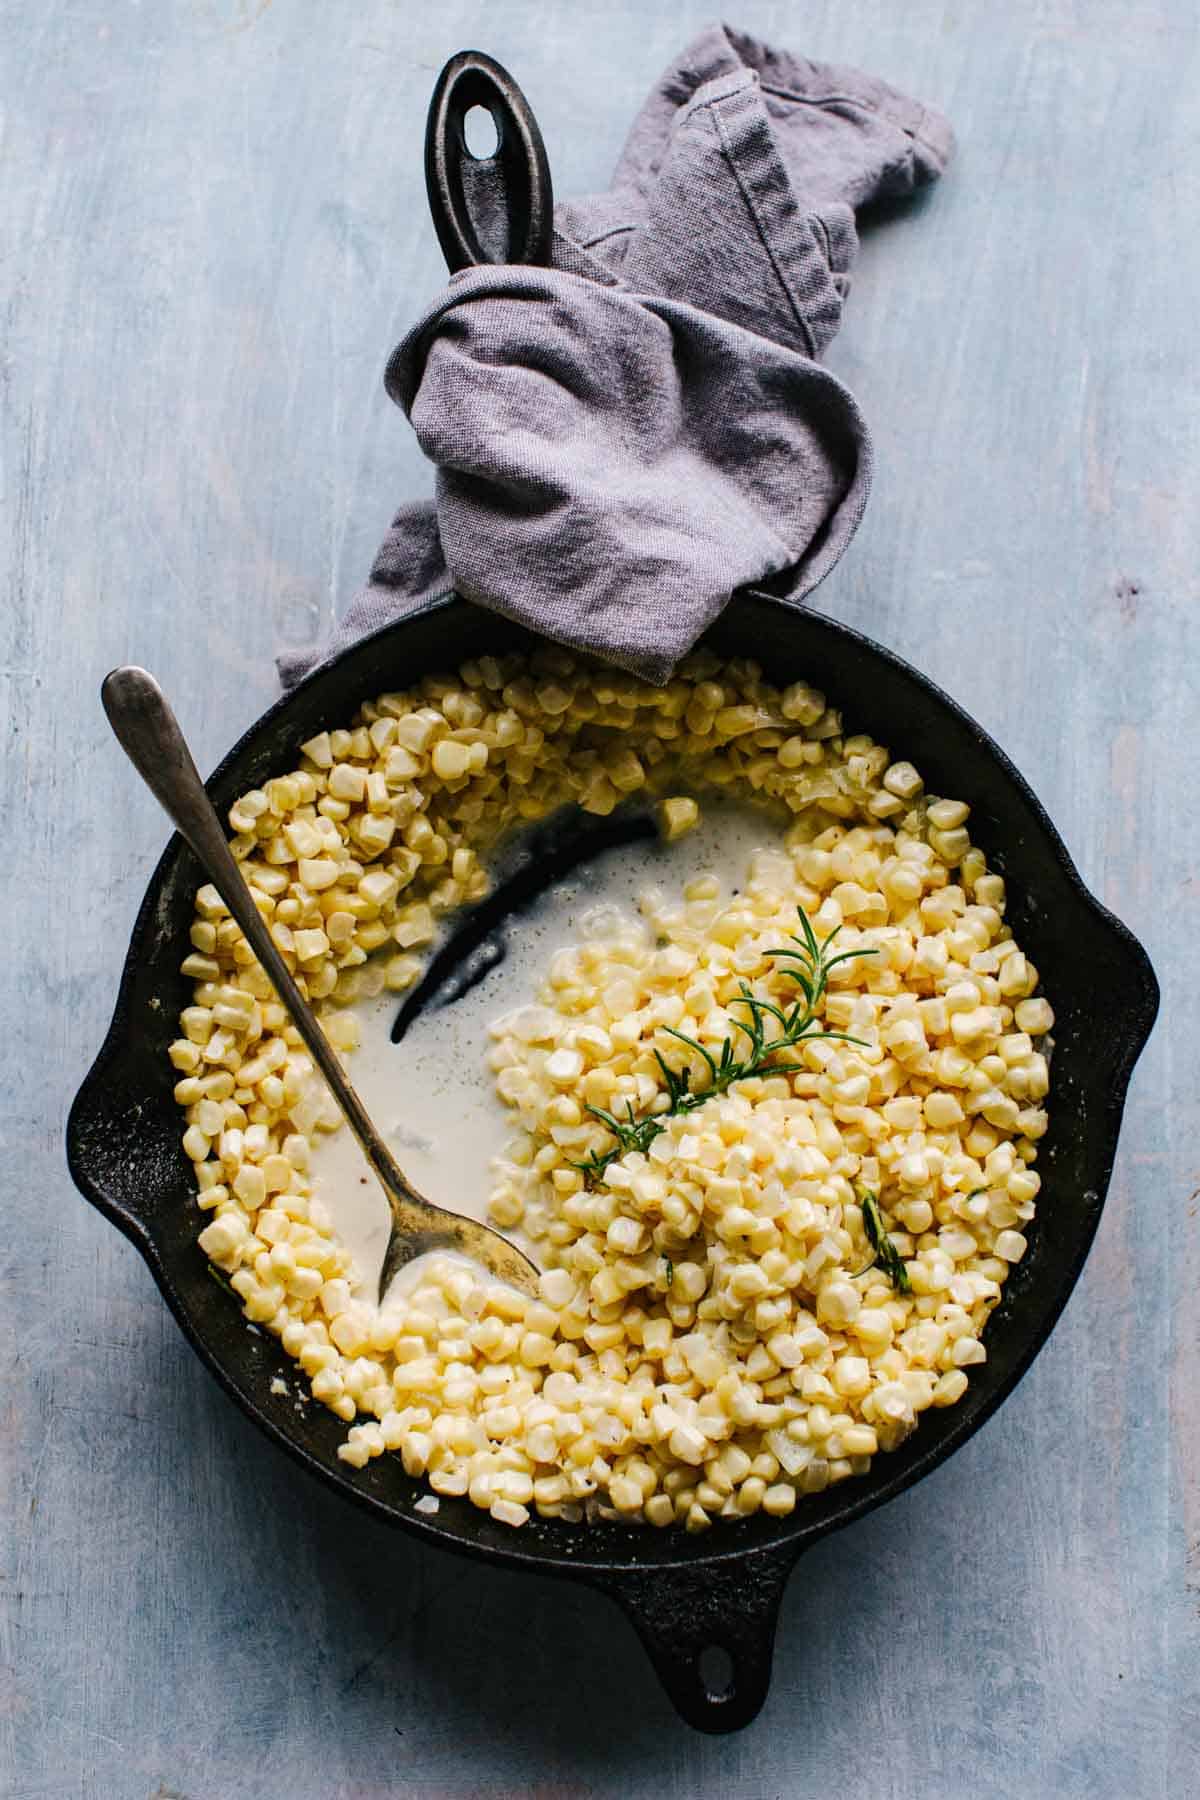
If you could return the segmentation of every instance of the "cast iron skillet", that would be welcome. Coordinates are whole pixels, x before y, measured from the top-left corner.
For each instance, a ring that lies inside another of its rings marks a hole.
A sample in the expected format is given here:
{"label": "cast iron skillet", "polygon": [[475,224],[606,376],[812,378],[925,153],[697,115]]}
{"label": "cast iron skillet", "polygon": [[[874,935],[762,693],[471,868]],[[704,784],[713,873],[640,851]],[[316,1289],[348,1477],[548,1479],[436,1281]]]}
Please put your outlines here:
{"label": "cast iron skillet", "polygon": [[[717,1733],[745,1725],[765,1701],[781,1590],[798,1557],[814,1542],[911,1486],[971,1437],[1028,1368],[1065,1305],[1094,1235],[1111,1172],[1127,1082],[1156,1015],[1157,985],[1146,955],[1127,930],[1086,891],[1041,805],[999,748],[943,692],[889,652],[840,624],[761,594],[739,595],[704,640],[721,656],[753,656],[774,683],[810,679],[843,708],[848,730],[865,731],[920,767],[930,789],[970,801],[972,836],[1007,881],[1013,930],[1038,967],[1056,1014],[1049,1130],[1038,1159],[1044,1182],[1027,1256],[1013,1271],[986,1332],[988,1358],[955,1408],[926,1413],[904,1447],[875,1459],[869,1474],[800,1501],[789,1520],[758,1518],[693,1535],[601,1522],[585,1528],[536,1519],[514,1532],[462,1499],[443,1499],[434,1518],[413,1512],[424,1488],[387,1455],[354,1472],[335,1455],[346,1429],[325,1407],[271,1394],[272,1378],[296,1376],[278,1341],[246,1323],[233,1299],[212,1279],[195,1240],[200,1221],[166,1052],[192,984],[180,974],[199,874],[189,851],[174,836],[156,869],[137,919],[109,1034],[73,1105],[67,1129],[68,1161],[76,1185],[140,1250],[194,1349],[244,1411],[301,1464],[350,1499],[434,1544],[500,1564],[583,1580],[613,1596],[626,1609],[675,1707],[691,1725]],[[207,786],[219,808],[295,762],[302,740],[348,721],[361,701],[475,657],[532,644],[521,628],[451,596],[373,635],[325,665],[269,710],[224,759]],[[733,1676],[718,1692],[701,1671],[701,1656],[713,1645],[728,1653]]]}

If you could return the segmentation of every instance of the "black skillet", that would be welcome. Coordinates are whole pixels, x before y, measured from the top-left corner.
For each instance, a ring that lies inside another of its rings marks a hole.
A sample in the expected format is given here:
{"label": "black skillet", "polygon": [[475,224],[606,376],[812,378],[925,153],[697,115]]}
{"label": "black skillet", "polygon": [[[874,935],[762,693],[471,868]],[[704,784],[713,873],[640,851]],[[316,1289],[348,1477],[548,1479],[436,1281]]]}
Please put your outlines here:
{"label": "black skillet", "polygon": [[[627,1611],[675,1707],[689,1724],[713,1733],[737,1729],[755,1716],[767,1694],[777,1614],[785,1581],[806,1548],[916,1483],[974,1434],[1027,1370],[1062,1311],[1095,1233],[1112,1169],[1127,1082],[1155,1018],[1159,992],[1147,956],[1128,931],[1086,891],[1044,809],[1002,751],[947,695],[888,651],[840,624],[762,594],[744,593],[705,635],[717,655],[755,658],[776,684],[809,679],[845,710],[848,729],[867,732],[919,766],[931,789],[972,803],[972,836],[1007,882],[1012,928],[1039,968],[1056,1014],[1051,1124],[1038,1161],[1044,1184],[1026,1258],[1013,1271],[987,1330],[987,1357],[958,1406],[927,1415],[899,1451],[875,1458],[869,1474],[800,1501],[789,1520],[758,1518],[694,1536],[601,1522],[583,1529],[536,1519],[514,1532],[461,1499],[443,1499],[435,1517],[413,1511],[424,1491],[390,1455],[354,1472],[336,1458],[346,1427],[322,1406],[271,1394],[272,1379],[296,1372],[276,1340],[247,1324],[228,1294],[212,1279],[195,1241],[199,1221],[166,1049],[192,985],[180,973],[199,875],[190,853],[174,836],[157,866],[135,924],[112,1025],[71,1111],[66,1134],[69,1167],[80,1189],[140,1250],[193,1348],[248,1416],[307,1469],[359,1505],[440,1547],[540,1574],[574,1577],[610,1594]],[[451,596],[379,631],[321,668],[271,708],[226,756],[207,785],[218,808],[295,763],[301,741],[348,720],[362,700],[473,658],[529,645],[530,635],[499,617]],[[537,130],[507,77],[503,88],[474,87],[503,131]],[[451,65],[438,88],[453,129],[462,129]],[[729,1680],[716,1682],[708,1672],[714,1646],[728,1657]],[[472,56],[475,74],[493,66]]]}

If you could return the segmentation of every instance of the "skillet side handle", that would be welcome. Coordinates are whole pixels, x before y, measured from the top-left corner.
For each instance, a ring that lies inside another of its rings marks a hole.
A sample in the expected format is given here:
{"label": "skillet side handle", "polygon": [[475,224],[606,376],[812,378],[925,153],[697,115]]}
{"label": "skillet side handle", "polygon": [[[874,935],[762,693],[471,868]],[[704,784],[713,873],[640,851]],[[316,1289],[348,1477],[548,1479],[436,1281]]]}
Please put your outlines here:
{"label": "skillet side handle", "polygon": [[770,1685],[774,1641],[781,1598],[798,1552],[790,1547],[717,1564],[621,1570],[602,1584],[628,1615],[672,1704],[687,1725],[710,1734],[730,1733],[749,1724],[763,1707]]}
{"label": "skillet side handle", "polygon": [[[70,1110],[65,1133],[68,1168],[77,1188],[97,1209],[121,1230],[150,1261],[155,1258],[146,1215],[152,1207],[151,1193],[156,1191],[155,1152],[141,1149],[145,1115],[153,1110],[153,1100],[143,1092],[133,1091],[104,1049],[77,1092]],[[124,1155],[115,1154],[114,1146],[130,1146]]]}

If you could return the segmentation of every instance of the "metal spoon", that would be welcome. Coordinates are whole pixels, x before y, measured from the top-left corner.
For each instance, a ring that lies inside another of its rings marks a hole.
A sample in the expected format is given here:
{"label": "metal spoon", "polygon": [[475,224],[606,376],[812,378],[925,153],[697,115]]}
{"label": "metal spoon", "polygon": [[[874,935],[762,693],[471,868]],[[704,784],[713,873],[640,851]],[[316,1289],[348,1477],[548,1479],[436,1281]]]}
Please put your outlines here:
{"label": "metal spoon", "polygon": [[488,1227],[437,1206],[418,1193],[406,1179],[368,1115],[278,949],[229,848],[223,828],[204,787],[175,716],[156,680],[142,668],[131,666],[114,669],[102,683],[101,697],[109,722],[132,763],[171,818],[236,921],[301,1036],[387,1195],[393,1220],[379,1280],[380,1300],[395,1273],[412,1258],[433,1250],[454,1250],[485,1266],[494,1277],[535,1296],[538,1270],[520,1251]]}

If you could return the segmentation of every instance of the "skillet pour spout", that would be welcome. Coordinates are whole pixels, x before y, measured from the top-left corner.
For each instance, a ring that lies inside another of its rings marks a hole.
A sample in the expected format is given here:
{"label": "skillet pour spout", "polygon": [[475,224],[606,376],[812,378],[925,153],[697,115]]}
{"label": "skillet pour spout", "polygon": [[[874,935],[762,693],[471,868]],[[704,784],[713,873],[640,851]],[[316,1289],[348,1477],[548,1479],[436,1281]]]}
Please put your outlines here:
{"label": "skillet pour spout", "polygon": [[[514,1532],[462,1499],[443,1498],[434,1517],[413,1510],[425,1491],[391,1455],[354,1470],[336,1456],[346,1428],[326,1408],[271,1394],[272,1380],[295,1372],[277,1341],[250,1327],[197,1248],[198,1214],[166,1050],[190,986],[181,971],[200,871],[189,849],[175,836],[155,869],[136,921],[110,1030],[71,1108],[66,1153],[77,1187],[138,1247],[193,1348],[243,1412],[311,1474],[375,1515],[440,1547],[500,1565],[585,1581],[611,1594],[628,1613],[674,1706],[690,1725],[714,1733],[747,1725],[767,1697],[778,1604],[790,1570],[808,1546],[903,1492],[965,1443],[1013,1389],[1049,1335],[1081,1271],[1101,1213],[1113,1165],[1127,1084],[1156,1016],[1158,989],[1148,958],[1131,933],[1088,893],[1042,806],[1002,751],[949,697],[900,659],[843,625],[759,594],[736,598],[703,640],[720,657],[752,657],[779,683],[812,680],[847,709],[849,722],[918,765],[932,790],[962,796],[972,806],[972,836],[1006,880],[1012,928],[1039,967],[1056,1015],[1050,1128],[1039,1149],[1043,1186],[1029,1246],[987,1327],[987,1356],[958,1405],[930,1415],[898,1450],[875,1458],[869,1473],[802,1499],[787,1520],[758,1516],[696,1537],[600,1520],[584,1528],[536,1518]],[[294,763],[301,742],[350,718],[363,700],[471,659],[534,647],[521,628],[452,596],[402,619],[341,653],[274,705],[236,744],[206,785],[218,809]]]}

